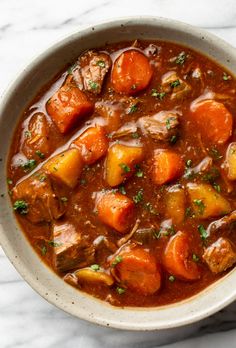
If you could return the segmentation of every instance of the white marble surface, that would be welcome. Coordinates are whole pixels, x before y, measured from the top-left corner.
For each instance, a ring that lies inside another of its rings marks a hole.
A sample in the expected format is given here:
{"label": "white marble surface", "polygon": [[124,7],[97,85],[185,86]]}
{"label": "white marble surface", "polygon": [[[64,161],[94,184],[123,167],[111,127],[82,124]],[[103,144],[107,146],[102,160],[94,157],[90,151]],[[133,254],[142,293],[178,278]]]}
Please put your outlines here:
{"label": "white marble surface", "polygon": [[[136,15],[154,15],[168,17],[184,21],[205,28],[223,38],[236,47],[236,0],[200,0],[196,1],[184,0],[119,0],[115,1],[103,0],[71,0],[66,2],[57,0],[38,1],[26,0],[0,0],[0,95],[18,71],[33,57],[49,46],[56,40],[84,25],[89,25],[102,20],[123,16]],[[116,330],[101,328],[74,318],[55,308],[40,297],[21,278],[10,263],[0,248],[0,348],[33,348],[50,347],[67,348],[84,347],[88,348],[113,347],[148,348],[152,347],[181,348],[196,347],[219,348],[223,347],[232,348],[236,347],[236,302],[214,316],[192,326],[169,331],[142,333],[123,332]]]}

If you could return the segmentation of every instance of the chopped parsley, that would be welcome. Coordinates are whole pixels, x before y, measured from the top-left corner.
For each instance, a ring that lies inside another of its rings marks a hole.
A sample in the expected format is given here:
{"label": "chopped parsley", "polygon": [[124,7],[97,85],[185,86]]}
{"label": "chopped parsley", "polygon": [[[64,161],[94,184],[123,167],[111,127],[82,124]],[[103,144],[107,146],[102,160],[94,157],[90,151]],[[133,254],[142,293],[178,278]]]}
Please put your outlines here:
{"label": "chopped parsley", "polygon": [[215,183],[213,183],[213,187],[219,194],[221,192],[221,188],[219,184]]}
{"label": "chopped parsley", "polygon": [[60,243],[52,241],[48,241],[48,244],[53,247],[58,247],[62,245],[62,243]]}
{"label": "chopped parsley", "polygon": [[136,195],[134,197],[133,195],[133,200],[136,204],[140,203],[143,199],[143,189],[140,189]]}
{"label": "chopped parsley", "polygon": [[27,172],[35,168],[37,164],[37,162],[33,159],[29,159],[31,160],[27,160],[25,163],[21,164],[21,167],[25,170],[23,171]]}
{"label": "chopped parsley", "polygon": [[186,59],[186,55],[184,51],[180,53],[175,60],[175,63],[181,65],[183,65],[184,64]]}
{"label": "chopped parsley", "polygon": [[131,170],[131,168],[127,165],[124,163],[120,163],[119,165],[122,169],[124,172],[125,173],[129,173]]}
{"label": "chopped parsley", "polygon": [[216,147],[212,147],[209,152],[210,156],[214,157],[213,158],[213,159],[218,160],[222,159],[223,157],[219,151]]}
{"label": "chopped parsley", "polygon": [[223,74],[223,77],[222,77],[224,81],[227,81],[231,79],[231,75],[230,77],[225,71]]}
{"label": "chopped parsley", "polygon": [[187,207],[185,211],[185,218],[192,217],[193,217],[194,214],[191,207]]}
{"label": "chopped parsley", "polygon": [[27,131],[24,132],[25,139],[26,138],[31,138],[31,132],[27,130]]}
{"label": "chopped parsley", "polygon": [[207,232],[203,225],[198,225],[198,230],[200,234],[202,240],[205,241],[208,237],[208,236]]}
{"label": "chopped parsley", "polygon": [[186,160],[186,167],[188,167],[188,168],[192,166],[192,161],[193,160],[190,159]]}
{"label": "chopped parsley", "polygon": [[120,186],[118,189],[118,190],[121,194],[126,195],[126,191],[124,186]]}
{"label": "chopped parsley", "polygon": [[158,211],[156,210],[150,202],[148,202],[144,204],[144,208],[152,214],[155,215],[159,215]]}
{"label": "chopped parsley", "polygon": [[100,268],[101,267],[97,264],[94,264],[89,267],[94,271],[98,271]]}
{"label": "chopped parsley", "polygon": [[89,85],[91,89],[96,90],[97,90],[99,86],[98,83],[95,82],[91,80],[89,80]]}
{"label": "chopped parsley", "polygon": [[136,170],[135,176],[140,178],[143,177],[144,174],[140,167],[137,165],[136,166],[137,172]]}
{"label": "chopped parsley", "polygon": [[173,145],[177,142],[178,138],[176,135],[172,135],[169,141],[170,144]]}
{"label": "chopped parsley", "polygon": [[151,94],[151,96],[155,97],[161,100],[163,100],[164,96],[165,98],[166,93],[164,92],[159,92],[155,89],[152,89]]}
{"label": "chopped parsley", "polygon": [[192,255],[192,259],[194,262],[198,262],[199,260],[199,256],[193,253]]}
{"label": "chopped parsley", "polygon": [[133,139],[137,139],[141,136],[136,132],[135,132],[131,134],[131,135]]}
{"label": "chopped parsley", "polygon": [[169,281],[173,283],[175,281],[175,277],[172,275],[170,275],[168,279],[169,279]]}
{"label": "chopped parsley", "polygon": [[119,295],[120,295],[124,294],[126,290],[124,288],[118,287],[117,286],[116,290]]}
{"label": "chopped parsley", "polygon": [[39,180],[40,182],[44,182],[46,180],[47,176],[43,174],[39,175]]}
{"label": "chopped parsley", "polygon": [[166,121],[166,126],[167,130],[170,130],[171,126],[170,122],[170,118],[169,117]]}
{"label": "chopped parsley", "polygon": [[13,209],[18,212],[18,213],[22,215],[26,215],[28,212],[28,203],[23,200],[18,200],[16,201],[15,201],[13,205]]}
{"label": "chopped parsley", "polygon": [[121,257],[123,256],[117,255],[111,265],[113,267],[114,267],[121,262],[122,262],[123,258]]}
{"label": "chopped parsley", "polygon": [[44,246],[41,248],[41,252],[43,256],[45,256],[47,252],[47,250],[46,246]]}
{"label": "chopped parsley", "polygon": [[13,181],[9,178],[7,178],[7,181],[8,185],[12,185],[13,183]]}
{"label": "chopped parsley", "polygon": [[193,200],[194,206],[195,204],[198,208],[198,211],[201,216],[204,212],[205,206],[202,200],[200,199],[195,199]]}
{"label": "chopped parsley", "polygon": [[180,84],[180,83],[179,79],[176,80],[170,83],[171,88],[174,88],[179,86]]}
{"label": "chopped parsley", "polygon": [[132,90],[136,90],[137,86],[136,84],[133,84],[131,87]]}
{"label": "chopped parsley", "polygon": [[68,198],[66,197],[61,197],[60,200],[64,203],[66,203],[68,200]]}
{"label": "chopped parsley", "polygon": [[44,159],[45,157],[44,152],[43,154],[40,150],[36,150],[35,153],[39,158]]}
{"label": "chopped parsley", "polygon": [[131,114],[137,111],[138,107],[138,103],[131,105],[131,107],[129,109],[128,113]]}
{"label": "chopped parsley", "polygon": [[96,64],[98,66],[102,68],[106,67],[105,66],[105,62],[102,60],[98,60]]}

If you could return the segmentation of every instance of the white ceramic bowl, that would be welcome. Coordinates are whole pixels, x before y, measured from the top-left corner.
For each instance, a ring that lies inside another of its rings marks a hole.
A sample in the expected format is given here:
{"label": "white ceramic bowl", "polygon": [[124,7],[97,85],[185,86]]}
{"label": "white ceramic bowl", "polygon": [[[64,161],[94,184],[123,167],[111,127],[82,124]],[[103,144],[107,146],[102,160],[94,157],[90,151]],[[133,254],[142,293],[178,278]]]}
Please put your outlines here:
{"label": "white ceramic bowl", "polygon": [[102,46],[107,42],[116,42],[134,39],[152,39],[172,41],[188,46],[207,55],[223,65],[233,73],[236,65],[236,50],[224,41],[198,28],[168,19],[147,17],[137,17],[133,18],[126,18],[97,25],[77,32],[57,43],[43,53],[24,69],[5,94],[1,101],[0,112],[0,156],[3,160],[0,164],[0,188],[6,197],[0,199],[0,242],[7,256],[21,275],[41,296],[61,309],[78,317],[101,325],[132,330],[148,330],[170,328],[188,324],[201,319],[219,310],[231,302],[236,298],[236,271],[232,271],[223,278],[197,295],[187,300],[175,304],[157,308],[117,308],[87,295],[68,285],[48,268],[37,256],[17,224],[7,192],[6,173],[7,156],[13,133],[20,115],[40,89],[48,82],[68,63],[75,61],[78,55],[83,51],[90,48]]}

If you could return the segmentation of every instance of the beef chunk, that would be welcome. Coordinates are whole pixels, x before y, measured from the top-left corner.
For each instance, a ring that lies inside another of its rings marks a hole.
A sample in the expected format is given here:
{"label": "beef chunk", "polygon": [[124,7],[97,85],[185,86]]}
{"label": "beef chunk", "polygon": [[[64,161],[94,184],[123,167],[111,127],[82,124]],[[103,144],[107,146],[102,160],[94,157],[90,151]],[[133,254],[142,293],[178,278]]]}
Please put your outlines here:
{"label": "beef chunk", "polygon": [[79,57],[77,65],[72,71],[73,77],[78,87],[82,90],[84,89],[97,95],[101,92],[104,79],[111,66],[111,59],[109,55],[105,53],[101,52],[97,52],[89,50],[86,53]]}
{"label": "beef chunk", "polygon": [[79,232],[75,228],[72,224],[68,223],[54,223],[52,233],[52,237],[54,244],[54,254],[53,261],[55,269],[59,271],[66,271],[71,270],[75,268],[79,268],[84,267],[93,263],[94,259],[95,249],[93,245]]}
{"label": "beef chunk", "polygon": [[57,219],[63,215],[66,209],[66,203],[60,199],[65,196],[64,188],[60,186],[46,175],[43,171],[38,171],[16,185],[13,190],[13,197],[14,201],[21,200],[26,202],[28,206],[28,211],[26,215],[27,219],[34,223],[38,223],[44,221],[49,222],[54,219]]}
{"label": "beef chunk", "polygon": [[224,271],[233,265],[236,261],[236,253],[234,250],[233,246],[229,240],[225,238],[221,237],[214,243],[207,248],[206,249],[203,255],[203,259],[207,264],[210,269],[213,273],[219,273]]}
{"label": "beef chunk", "polygon": [[178,76],[175,71],[168,71],[162,78],[162,90],[166,93],[171,93],[170,99],[173,100],[183,99],[191,90],[191,88],[185,81],[178,77]]}
{"label": "beef chunk", "polygon": [[35,113],[31,118],[28,125],[28,129],[24,131],[24,136],[23,134],[24,139],[22,145],[22,151],[27,158],[34,158],[38,160],[47,156],[50,152],[49,132],[48,129],[49,129],[46,117],[43,113]]}
{"label": "beef chunk", "polygon": [[178,118],[178,114],[172,111],[162,111],[152,116],[145,116],[140,118],[138,122],[139,127],[141,128],[143,133],[146,134],[152,138],[156,140],[163,141],[169,141],[172,136],[177,134],[179,122]]}

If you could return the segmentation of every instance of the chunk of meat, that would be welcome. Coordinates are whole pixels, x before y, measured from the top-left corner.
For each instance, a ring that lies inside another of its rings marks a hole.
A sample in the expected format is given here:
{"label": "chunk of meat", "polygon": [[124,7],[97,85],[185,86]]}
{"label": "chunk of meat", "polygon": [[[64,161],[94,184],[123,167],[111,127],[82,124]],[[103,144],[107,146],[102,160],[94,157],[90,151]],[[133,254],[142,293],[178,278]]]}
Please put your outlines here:
{"label": "chunk of meat", "polygon": [[152,174],[152,178],[153,182],[157,185],[161,185],[169,182],[180,177],[182,173],[184,168],[184,164],[180,154],[177,153],[173,151],[166,149],[158,149],[154,152],[154,156],[152,161],[153,163]]}
{"label": "chunk of meat", "polygon": [[98,213],[98,218],[104,223],[115,229],[119,232],[123,233],[127,231],[130,227],[132,223],[134,212],[134,203],[127,197],[119,193],[115,192],[116,193],[110,192],[106,192],[98,195],[98,200],[97,198],[96,206]]}
{"label": "chunk of meat", "polygon": [[27,219],[34,223],[37,223],[45,221],[49,222],[54,219],[58,219],[65,213],[66,209],[66,204],[60,198],[66,196],[66,192],[64,188],[60,186],[55,182],[44,172],[38,171],[16,185],[13,189],[13,201],[20,200],[25,201],[28,205],[28,213],[25,215]]}
{"label": "chunk of meat", "polygon": [[83,92],[72,83],[67,83],[54,93],[54,94],[48,101],[46,104],[46,108],[48,113],[55,124],[61,133],[64,134],[68,132],[77,125],[81,117],[88,116],[92,114],[94,107],[93,103],[91,102]]}
{"label": "chunk of meat", "polygon": [[125,94],[129,95],[133,95],[141,91],[146,88],[149,84],[151,80],[153,74],[153,70],[150,64],[148,58],[144,54],[137,50],[133,49],[132,50],[128,50],[120,54],[120,55],[116,60],[113,67],[111,75],[111,81],[114,88],[116,92]]}
{"label": "chunk of meat", "polygon": [[83,160],[86,164],[91,164],[95,162],[106,154],[108,147],[108,140],[105,133],[104,128],[100,126],[93,126],[95,127],[90,127],[86,130],[77,138],[73,141],[73,145],[74,143],[79,149],[81,153]]}
{"label": "chunk of meat", "polygon": [[111,66],[111,60],[110,56],[106,53],[89,50],[86,53],[79,57],[77,65],[72,71],[73,77],[78,87],[82,90],[86,90],[96,95],[101,93],[103,82],[105,77]]}
{"label": "chunk of meat", "polygon": [[41,158],[47,157],[50,152],[49,131],[49,127],[48,123],[44,114],[39,112],[34,114],[30,119],[28,126],[28,130],[24,129],[24,138],[21,149],[24,154],[27,158],[33,158],[38,160]]}
{"label": "chunk of meat", "polygon": [[159,290],[161,286],[161,274],[160,267],[157,263],[153,255],[147,250],[134,244],[129,246],[129,244],[122,247],[114,256],[110,261],[111,271],[112,274],[116,279],[119,282],[124,286],[145,296],[153,294]]}
{"label": "chunk of meat", "polygon": [[204,253],[203,255],[203,259],[206,263],[211,271],[212,272],[216,274],[224,271],[233,265],[236,261],[236,255],[235,248],[229,240],[225,238],[221,237],[216,241],[216,242],[212,244],[207,248],[206,248]]}
{"label": "chunk of meat", "polygon": [[162,84],[162,90],[166,93],[171,93],[170,99],[173,100],[177,100],[182,99],[188,95],[191,90],[191,87],[183,80],[177,75],[175,71],[169,71],[162,77],[162,81],[161,86]]}
{"label": "chunk of meat", "polygon": [[190,114],[191,120],[198,126],[201,133],[204,137],[210,140],[214,144],[225,144],[232,134],[233,123],[233,119],[232,115],[224,105],[223,103],[218,102],[214,100],[205,100],[200,102],[194,104],[194,105],[191,109]]}
{"label": "chunk of meat", "polygon": [[190,246],[189,239],[187,234],[181,231],[179,231],[170,239],[165,249],[163,257],[163,264],[167,271],[178,278],[184,280],[195,280],[200,278],[200,271],[198,266],[190,257]]}
{"label": "chunk of meat", "polygon": [[149,136],[155,140],[164,141],[168,141],[172,138],[171,137],[177,134],[179,122],[178,115],[176,112],[170,111],[162,111],[152,116],[145,116],[140,118],[138,122],[138,124],[144,134]]}
{"label": "chunk of meat", "polygon": [[95,111],[104,118],[105,123],[104,124],[105,127],[108,132],[112,132],[117,130],[120,126],[121,125],[122,117],[125,113],[124,112],[124,108],[121,103],[113,102],[106,101],[106,102],[102,101],[101,103],[100,101],[95,103]]}
{"label": "chunk of meat", "polygon": [[83,237],[81,233],[77,231],[73,225],[69,223],[54,223],[52,229],[53,251],[53,263],[55,268],[59,271],[66,271],[71,270],[77,268],[84,267],[94,262],[94,258],[95,250],[94,246],[87,240]]}

